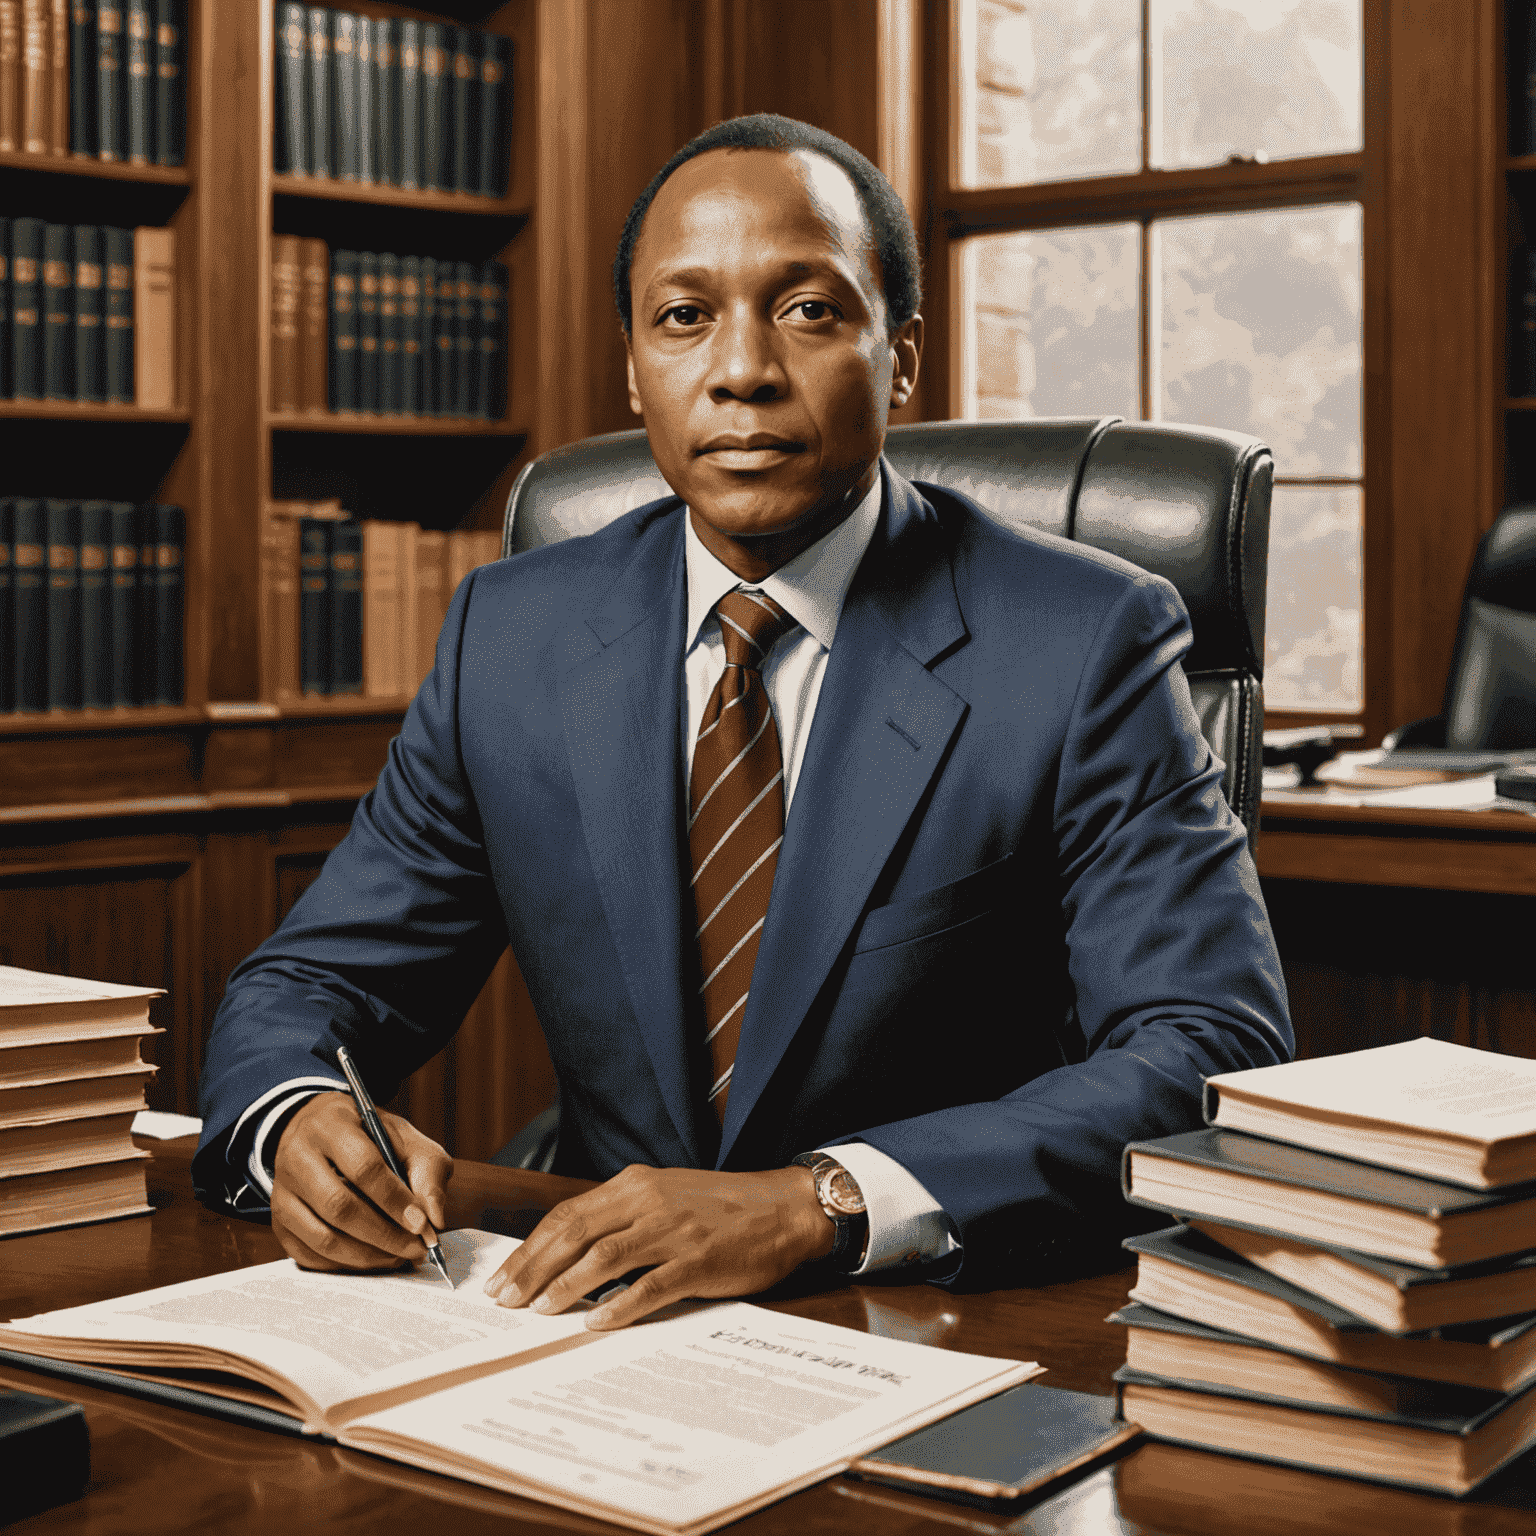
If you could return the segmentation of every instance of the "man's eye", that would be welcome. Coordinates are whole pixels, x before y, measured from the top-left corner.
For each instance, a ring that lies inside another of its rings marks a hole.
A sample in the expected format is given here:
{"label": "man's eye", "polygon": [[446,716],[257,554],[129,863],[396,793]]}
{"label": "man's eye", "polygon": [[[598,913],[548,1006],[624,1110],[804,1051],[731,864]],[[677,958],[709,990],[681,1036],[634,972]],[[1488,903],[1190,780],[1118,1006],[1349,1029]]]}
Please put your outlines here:
{"label": "man's eye", "polygon": [[831,305],[823,301],[810,300],[800,302],[793,306],[791,313],[797,315],[800,319],[811,322],[818,322],[835,317],[836,312]]}
{"label": "man's eye", "polygon": [[698,307],[690,305],[678,305],[666,311],[663,318],[680,326],[692,326],[698,324],[702,318],[702,312]]}

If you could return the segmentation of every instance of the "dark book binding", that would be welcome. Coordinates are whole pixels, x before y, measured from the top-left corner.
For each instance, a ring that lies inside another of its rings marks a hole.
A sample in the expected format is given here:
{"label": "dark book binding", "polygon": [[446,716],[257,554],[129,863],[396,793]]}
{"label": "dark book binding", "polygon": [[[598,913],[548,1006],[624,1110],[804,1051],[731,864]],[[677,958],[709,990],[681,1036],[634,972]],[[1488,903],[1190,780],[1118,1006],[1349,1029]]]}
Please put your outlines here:
{"label": "dark book binding", "polygon": [[511,40],[496,33],[482,33],[480,39],[478,128],[479,146],[477,165],[480,194],[501,199],[506,195],[510,160]]}
{"label": "dark book binding", "polygon": [[75,396],[79,401],[102,403],[107,399],[105,363],[105,268],[101,228],[93,225],[80,225],[73,228],[74,286],[74,364]]}
{"label": "dark book binding", "polygon": [[332,137],[330,13],[326,7],[310,6],[306,9],[308,50],[307,85],[308,173],[329,178],[334,172]]}
{"label": "dark book binding", "polygon": [[422,184],[421,135],[422,114],[421,23],[413,19],[397,19],[391,25],[397,82],[395,89],[396,114],[392,155],[398,185],[406,189],[418,189]]}
{"label": "dark book binding", "polygon": [[146,510],[146,537],[154,542],[153,597],[153,650],[145,655],[146,675],[145,703],[180,705],[184,700],[183,666],[183,632],[185,521],[182,507],[155,503]]}
{"label": "dark book binding", "polygon": [[337,179],[350,182],[358,181],[358,114],[357,17],[348,11],[332,10],[330,14],[330,33],[331,79],[330,90],[333,173]]}
{"label": "dark book binding", "polygon": [[11,224],[10,275],[11,279],[12,351],[11,385],[13,398],[44,399],[44,369],[42,336],[43,294],[44,222],[33,218],[15,218]]}
{"label": "dark book binding", "polygon": [[422,361],[424,351],[422,333],[422,258],[404,255],[400,260],[400,291],[399,296],[401,411],[414,416],[422,414]]}
{"label": "dark book binding", "polygon": [[357,305],[357,410],[376,413],[380,408],[380,369],[379,256],[372,252],[363,252],[358,254]]}
{"label": "dark book binding", "polygon": [[454,371],[457,358],[455,328],[457,313],[456,263],[439,259],[436,264],[435,296],[433,322],[433,415],[449,418],[455,414],[457,399]]}
{"label": "dark book binding", "polygon": [[322,520],[303,519],[300,530],[300,679],[302,691],[307,695],[327,695],[331,690],[330,524]]}
{"label": "dark book binding", "polygon": [[330,692],[334,695],[360,694],[363,689],[362,614],[362,529],[360,523],[348,521],[333,524],[331,531],[331,663]]}
{"label": "dark book binding", "polygon": [[0,497],[0,714],[9,713],[14,707],[14,602],[13,585],[14,499]]}
{"label": "dark book binding", "polygon": [[501,262],[489,261],[481,269],[479,275],[480,320],[476,361],[475,414],[493,420],[502,419],[506,415],[508,337],[507,328],[509,278],[507,269]]}
{"label": "dark book binding", "polygon": [[108,615],[111,649],[110,702],[115,707],[140,703],[139,682],[139,554],[141,541],[139,511],[131,502],[109,503],[110,573]]}
{"label": "dark book binding", "polygon": [[450,103],[447,75],[449,59],[445,46],[446,27],[438,23],[423,23],[420,28],[420,185],[428,190],[448,190],[444,175],[447,152],[444,130]]}
{"label": "dark book binding", "polygon": [[140,165],[152,163],[155,157],[155,133],[154,114],[155,94],[153,67],[155,53],[150,0],[126,0],[125,92],[126,98],[127,157],[130,163]]}
{"label": "dark book binding", "polygon": [[373,113],[372,138],[374,146],[376,182],[397,185],[399,178],[398,149],[399,109],[399,70],[396,49],[397,25],[391,20],[379,19],[372,24],[371,54],[373,83],[370,97]]}
{"label": "dark book binding", "polygon": [[125,79],[125,21],[122,0],[99,0],[96,10],[96,38],[97,158],[110,162],[121,161],[127,152],[127,96]]}
{"label": "dark book binding", "polygon": [[105,316],[104,363],[106,396],[109,403],[132,403],[134,395],[133,231],[105,225],[102,229],[102,243],[105,264],[104,312]]}
{"label": "dark book binding", "polygon": [[13,392],[12,380],[13,364],[13,293],[11,279],[11,254],[12,220],[0,214],[0,399],[11,399]]}
{"label": "dark book binding", "polygon": [[47,560],[46,626],[47,630],[47,706],[51,709],[78,709],[82,702],[81,665],[81,594],[79,576],[80,552],[80,504],[56,498],[45,501]]}
{"label": "dark book binding", "polygon": [[357,292],[359,259],[356,251],[338,250],[331,254],[331,278],[330,377],[329,382],[330,406],[333,411],[354,411],[358,409],[358,335]]}
{"label": "dark book binding", "polygon": [[154,110],[156,163],[163,166],[180,166],[184,164],[186,143],[185,20],[182,0],[155,0],[155,89]]}
{"label": "dark book binding", "polygon": [[112,604],[111,599],[112,523],[110,503],[98,499],[80,503],[80,543],[79,548],[81,695],[85,708],[109,708],[113,705]]}
{"label": "dark book binding", "polygon": [[75,399],[74,359],[75,343],[73,229],[67,225],[47,224],[44,233],[43,286],[44,305],[43,322],[43,377],[45,398],[66,401]]}
{"label": "dark book binding", "polygon": [[388,414],[399,414],[403,411],[402,328],[400,309],[400,259],[395,253],[380,253],[378,258],[379,268],[379,410]]}
{"label": "dark book binding", "polygon": [[48,649],[47,527],[43,500],[33,498],[16,498],[13,503],[12,585],[13,631],[13,707],[20,712],[41,712],[48,707],[49,678]]}
{"label": "dark book binding", "polygon": [[437,262],[432,257],[421,257],[420,261],[421,307],[420,335],[421,355],[421,414],[429,417],[438,415],[437,402],[438,355],[437,340]]}
{"label": "dark book binding", "polygon": [[308,174],[310,162],[307,121],[307,83],[308,27],[306,6],[296,3],[279,3],[276,9],[275,23],[274,114],[274,170],[279,173]]}
{"label": "dark book binding", "polygon": [[89,1433],[82,1405],[19,1391],[0,1391],[0,1459],[7,1468],[5,1520],[18,1520],[81,1497],[90,1479],[91,1466]]}
{"label": "dark book binding", "polygon": [[448,84],[451,156],[445,180],[450,187],[460,192],[477,193],[479,189],[478,155],[479,151],[479,131],[475,119],[479,104],[478,76],[479,70],[479,53],[476,33],[465,26],[449,29],[452,39],[451,74]]}
{"label": "dark book binding", "polygon": [[377,80],[374,58],[376,33],[387,30],[383,22],[376,23],[368,16],[357,16],[355,32],[356,85],[357,100],[355,133],[357,144],[357,178],[362,183],[373,184],[380,180],[378,161],[376,92]]}
{"label": "dark book binding", "polygon": [[459,417],[470,417],[476,414],[474,401],[480,321],[480,286],[478,269],[470,263],[460,262],[455,267],[454,354],[453,371],[454,389],[452,414]]}
{"label": "dark book binding", "polygon": [[72,154],[95,157],[98,147],[97,59],[96,5],[93,0],[72,0],[70,40],[70,93],[71,113],[70,146]]}

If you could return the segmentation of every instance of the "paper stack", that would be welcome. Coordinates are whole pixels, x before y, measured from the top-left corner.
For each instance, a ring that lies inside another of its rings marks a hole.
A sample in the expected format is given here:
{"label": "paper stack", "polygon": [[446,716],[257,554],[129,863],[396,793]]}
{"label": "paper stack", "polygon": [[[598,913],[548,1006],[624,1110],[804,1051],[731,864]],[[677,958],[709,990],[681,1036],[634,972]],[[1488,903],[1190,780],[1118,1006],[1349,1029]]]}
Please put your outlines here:
{"label": "paper stack", "polygon": [[1206,1083],[1204,1130],[1127,1146],[1123,1171],[1127,1199],[1180,1217],[1181,1225],[1126,1241],[1139,1258],[1132,1303],[1112,1317],[1128,1329],[1127,1365],[1117,1372],[1123,1413],[1157,1439],[1462,1495],[1536,1441],[1536,1063],[1426,1038],[1385,1047],[1217,1076]]}
{"label": "paper stack", "polygon": [[129,1134],[135,1113],[145,1107],[145,1083],[155,1069],[140,1058],[143,1037],[163,1032],[148,1023],[149,1003],[160,990],[90,981],[0,966],[0,1234],[12,1234],[148,1211],[143,1160],[149,1155],[135,1147]]}

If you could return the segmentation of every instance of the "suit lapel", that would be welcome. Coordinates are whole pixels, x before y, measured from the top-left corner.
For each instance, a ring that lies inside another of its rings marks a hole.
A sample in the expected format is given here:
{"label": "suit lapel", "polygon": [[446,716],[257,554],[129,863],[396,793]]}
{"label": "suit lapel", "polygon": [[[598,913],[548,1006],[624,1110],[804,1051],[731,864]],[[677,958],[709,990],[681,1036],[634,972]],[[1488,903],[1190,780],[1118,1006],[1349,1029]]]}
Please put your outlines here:
{"label": "suit lapel", "polygon": [[632,1005],[666,1108],[694,1165],[702,1161],[687,1045],[683,977],[693,972],[692,958],[683,953],[681,903],[686,886],[680,840],[683,812],[680,749],[685,576],[682,517],[671,517],[648,529],[619,580],[586,621],[600,645],[561,676],[559,688],[564,731],[587,848]]}
{"label": "suit lapel", "polygon": [[943,758],[968,705],[927,670],[929,664],[968,636],[955,591],[947,545],[932,508],[882,460],[886,499],[880,522],[844,603],[790,811],[738,1048],[717,1165],[721,1166],[855,927],[880,872]]}

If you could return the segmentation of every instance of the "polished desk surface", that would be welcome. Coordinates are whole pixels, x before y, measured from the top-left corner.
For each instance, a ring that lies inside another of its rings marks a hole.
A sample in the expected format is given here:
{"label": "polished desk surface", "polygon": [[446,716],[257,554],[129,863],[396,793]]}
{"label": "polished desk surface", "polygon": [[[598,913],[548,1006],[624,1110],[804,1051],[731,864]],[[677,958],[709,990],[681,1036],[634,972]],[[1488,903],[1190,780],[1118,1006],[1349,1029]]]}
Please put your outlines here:
{"label": "polished desk surface", "polygon": [[[623,1529],[359,1453],[173,1409],[112,1391],[75,1385],[29,1370],[0,1366],[0,1385],[83,1402],[92,1439],[92,1480],[84,1497],[12,1526],[19,1536],[45,1532],[409,1532],[416,1536],[488,1532],[578,1532],[601,1536]],[[1474,1502],[1465,1503],[1169,1446],[1145,1445],[1114,1465],[1015,1515],[995,1515],[834,1477],[729,1527],[756,1536],[864,1531],[901,1536],[959,1531],[1031,1533],[1035,1536],[1280,1536],[1284,1533],[1336,1533],[1347,1536],[1536,1532],[1536,1454],[1504,1474]],[[153,1216],[0,1240],[0,1314],[10,1319],[281,1258],[270,1229],[212,1214],[193,1201],[188,1178],[192,1140],[139,1143],[156,1154],[149,1171]],[[1045,1384],[1107,1395],[1124,1352],[1124,1331],[1102,1320],[1123,1301],[1135,1273],[1130,1268],[1065,1284],[960,1297],[926,1285],[860,1285],[773,1303],[777,1310],[945,1347],[1045,1364]],[[585,1186],[575,1181],[460,1162],[451,1187],[449,1226],[477,1225],[486,1209],[543,1209]]]}

